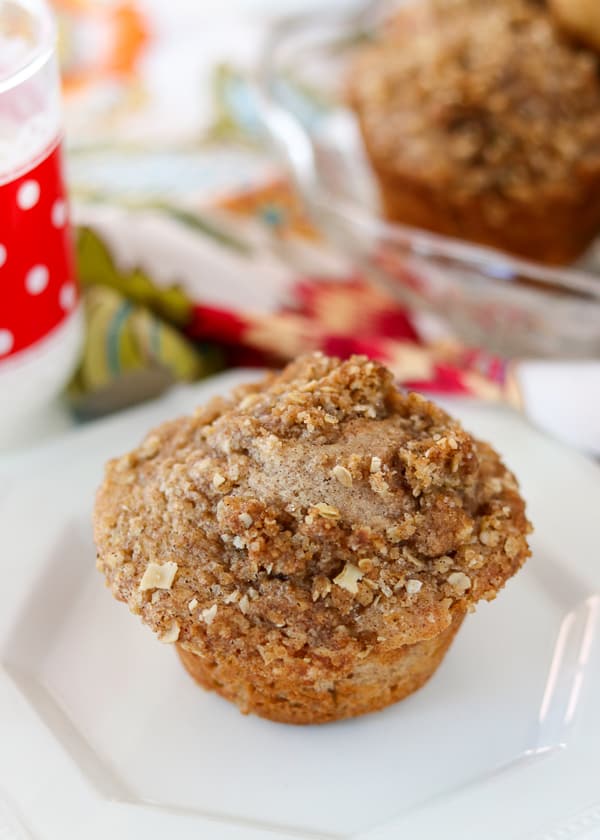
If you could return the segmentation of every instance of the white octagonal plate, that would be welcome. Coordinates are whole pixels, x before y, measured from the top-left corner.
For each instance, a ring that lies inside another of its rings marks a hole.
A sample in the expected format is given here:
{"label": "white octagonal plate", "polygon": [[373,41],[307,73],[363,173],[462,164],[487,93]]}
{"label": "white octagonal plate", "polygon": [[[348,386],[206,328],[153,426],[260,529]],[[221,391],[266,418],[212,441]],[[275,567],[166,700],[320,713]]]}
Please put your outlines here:
{"label": "white octagonal plate", "polygon": [[493,604],[483,604],[465,623],[438,673],[424,689],[400,704],[362,719],[320,727],[295,728],[240,715],[235,707],[197,687],[184,672],[171,648],[156,644],[152,635],[108,594],[95,567],[90,521],[94,493],[106,459],[133,446],[155,422],[187,411],[216,392],[226,391],[249,373],[229,373],[196,387],[177,390],[161,401],[86,428],[32,453],[0,460],[0,838],[54,840],[145,838],[314,838],[376,840],[396,838],[570,838],[595,835],[600,827],[600,566],[599,556],[600,470],[584,458],[538,434],[508,410],[468,402],[447,403],[469,429],[496,445],[520,479],[535,528],[532,559]]}

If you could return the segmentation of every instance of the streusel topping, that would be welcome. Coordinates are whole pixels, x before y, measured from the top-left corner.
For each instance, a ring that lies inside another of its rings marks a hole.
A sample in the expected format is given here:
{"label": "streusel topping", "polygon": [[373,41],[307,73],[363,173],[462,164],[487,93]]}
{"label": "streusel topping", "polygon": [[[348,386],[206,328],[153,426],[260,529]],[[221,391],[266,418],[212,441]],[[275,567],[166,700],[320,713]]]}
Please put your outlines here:
{"label": "streusel topping", "polygon": [[318,354],[299,359],[281,373],[214,400],[193,415],[161,425],[133,452],[110,462],[97,498],[95,528],[99,566],[112,590],[165,641],[177,641],[201,656],[208,648],[225,656],[260,657],[265,663],[291,656],[334,664],[377,645],[395,647],[435,636],[451,624],[453,611],[493,597],[529,555],[526,537],[529,527],[515,480],[489,445],[476,441],[454,420],[422,396],[398,392],[387,369],[361,356],[342,362]]}

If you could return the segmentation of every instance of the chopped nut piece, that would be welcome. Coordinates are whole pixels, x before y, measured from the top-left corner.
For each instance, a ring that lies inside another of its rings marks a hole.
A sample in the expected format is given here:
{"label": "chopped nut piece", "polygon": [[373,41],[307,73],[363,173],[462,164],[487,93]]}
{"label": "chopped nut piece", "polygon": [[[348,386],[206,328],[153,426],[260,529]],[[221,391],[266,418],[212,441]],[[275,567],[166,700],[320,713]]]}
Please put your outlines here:
{"label": "chopped nut piece", "polygon": [[151,603],[153,604],[157,604],[160,600],[161,594],[161,590],[155,590],[152,594],[151,599]]}
{"label": "chopped nut piece", "polygon": [[406,581],[406,590],[409,595],[416,594],[421,590],[422,586],[422,581],[415,579],[410,579]]}
{"label": "chopped nut piece", "polygon": [[240,598],[240,594],[237,589],[224,597],[224,603],[227,604],[234,603]]}
{"label": "chopped nut piece", "polygon": [[498,477],[491,477],[486,483],[486,488],[494,495],[499,495],[503,491],[505,482],[502,478]]}
{"label": "chopped nut piece", "polygon": [[191,612],[192,611],[198,606],[198,602],[197,598],[193,598],[188,604],[188,608]]}
{"label": "chopped nut piece", "polygon": [[374,565],[372,558],[361,558],[358,562],[358,566],[364,573],[372,569]]}
{"label": "chopped nut piece", "polygon": [[248,408],[258,401],[260,395],[254,394],[249,394],[244,397],[239,404],[239,407],[242,411]]}
{"label": "chopped nut piece", "polygon": [[520,550],[521,544],[519,539],[513,536],[509,536],[506,540],[504,545],[505,551],[508,557],[512,559],[517,556]]}
{"label": "chopped nut piece", "polygon": [[348,469],[341,465],[337,465],[333,468],[332,472],[337,481],[345,487],[350,488],[353,486],[353,482],[352,475]]}
{"label": "chopped nut piece", "polygon": [[180,629],[179,625],[177,621],[173,621],[165,631],[158,635],[158,640],[163,643],[168,644],[174,643],[178,640],[180,633]]}
{"label": "chopped nut piece", "polygon": [[177,563],[169,561],[163,564],[149,563],[146,568],[139,585],[139,591],[145,591],[151,589],[170,589],[178,568]]}
{"label": "chopped nut piece", "polygon": [[158,453],[160,446],[160,441],[159,437],[155,435],[151,435],[142,444],[138,451],[138,455],[142,458],[147,459],[151,458]]}
{"label": "chopped nut piece", "polygon": [[249,606],[249,601],[248,597],[245,593],[239,601],[238,605],[240,610],[243,614],[247,614]]}
{"label": "chopped nut piece", "polygon": [[233,537],[233,544],[235,548],[239,549],[243,549],[246,545],[246,541],[241,536],[237,535]]}
{"label": "chopped nut piece", "polygon": [[471,579],[467,575],[462,572],[454,572],[448,576],[447,581],[455,590],[461,594],[464,594],[471,586]]}
{"label": "chopped nut piece", "polygon": [[500,540],[500,534],[497,530],[488,529],[482,531],[479,536],[479,539],[481,543],[489,547],[496,547]]}
{"label": "chopped nut piece", "polygon": [[340,513],[338,509],[325,503],[319,503],[314,506],[320,516],[329,519],[336,520],[340,518]]}
{"label": "chopped nut piece", "polygon": [[239,518],[241,523],[247,528],[251,527],[253,523],[253,518],[247,513],[242,513]]}
{"label": "chopped nut piece", "polygon": [[123,472],[135,465],[136,459],[134,453],[129,453],[119,458],[115,463],[115,470],[118,472]]}
{"label": "chopped nut piece", "polygon": [[381,471],[382,466],[382,462],[380,457],[374,456],[371,458],[370,469],[370,473],[377,473]]}
{"label": "chopped nut piece", "polygon": [[225,477],[219,473],[215,473],[212,479],[212,484],[215,489],[221,487],[226,481]]}
{"label": "chopped nut piece", "polygon": [[410,519],[408,519],[400,525],[391,526],[387,528],[386,533],[388,539],[394,542],[401,542],[411,537],[416,532],[416,524]]}
{"label": "chopped nut piece", "polygon": [[332,580],[335,584],[353,594],[358,593],[358,582],[362,579],[363,574],[358,567],[350,563],[346,563],[343,570]]}
{"label": "chopped nut piece", "polygon": [[370,476],[369,482],[372,490],[379,495],[386,496],[389,492],[389,485],[381,473],[377,473]]}
{"label": "chopped nut piece", "polygon": [[208,625],[212,624],[213,621],[217,613],[218,608],[218,604],[214,604],[210,607],[202,610],[200,614],[203,621]]}
{"label": "chopped nut piece", "polygon": [[387,597],[391,597],[393,595],[393,591],[385,582],[381,582],[379,587],[383,595]]}

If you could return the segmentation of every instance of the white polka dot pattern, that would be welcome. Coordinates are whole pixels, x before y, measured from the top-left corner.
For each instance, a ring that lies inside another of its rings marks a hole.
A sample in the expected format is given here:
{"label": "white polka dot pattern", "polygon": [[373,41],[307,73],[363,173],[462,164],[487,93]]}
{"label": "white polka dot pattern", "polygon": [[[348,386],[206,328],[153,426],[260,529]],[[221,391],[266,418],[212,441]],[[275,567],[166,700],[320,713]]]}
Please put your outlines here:
{"label": "white polka dot pattern", "polygon": [[30,179],[23,182],[20,186],[17,193],[17,204],[20,209],[26,211],[31,209],[37,204],[40,197],[40,188],[39,183],[35,180]]}
{"label": "white polka dot pattern", "polygon": [[77,306],[79,299],[69,226],[70,208],[63,188],[60,144],[55,144],[44,157],[14,179],[0,184],[0,329],[2,333],[2,351],[0,355],[0,379],[6,366],[5,362],[40,341],[68,319]]}
{"label": "white polka dot pattern", "polygon": [[47,287],[49,279],[49,273],[47,267],[42,265],[35,265],[27,274],[25,280],[26,288],[29,294],[34,295],[41,294]]}
{"label": "white polka dot pattern", "polygon": [[6,329],[0,328],[0,356],[6,355],[12,348],[14,341],[13,335],[10,331]]}
{"label": "white polka dot pattern", "polygon": [[66,224],[68,216],[68,211],[66,202],[61,199],[57,199],[52,206],[51,217],[52,224],[56,228],[62,228]]}
{"label": "white polka dot pattern", "polygon": [[63,310],[70,311],[74,307],[76,299],[76,294],[74,284],[66,284],[61,287],[59,295],[59,303]]}

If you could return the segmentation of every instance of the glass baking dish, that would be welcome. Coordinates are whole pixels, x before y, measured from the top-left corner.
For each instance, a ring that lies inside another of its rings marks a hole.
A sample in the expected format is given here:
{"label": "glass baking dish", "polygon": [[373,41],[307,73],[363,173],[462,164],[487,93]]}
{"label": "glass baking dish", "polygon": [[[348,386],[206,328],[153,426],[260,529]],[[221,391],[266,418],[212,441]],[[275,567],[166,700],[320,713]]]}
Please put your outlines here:
{"label": "glass baking dish", "polygon": [[365,273],[413,309],[436,314],[460,339],[508,357],[600,358],[600,272],[593,248],[577,266],[556,269],[524,260],[493,249],[383,221],[378,204],[378,190],[366,156],[356,118],[344,100],[344,85],[352,53],[376,30],[377,25],[397,7],[399,2],[378,2],[342,14],[337,10],[282,19],[269,34],[258,73],[258,104],[262,120],[277,153],[288,166],[310,214],[323,233],[357,263]]}

